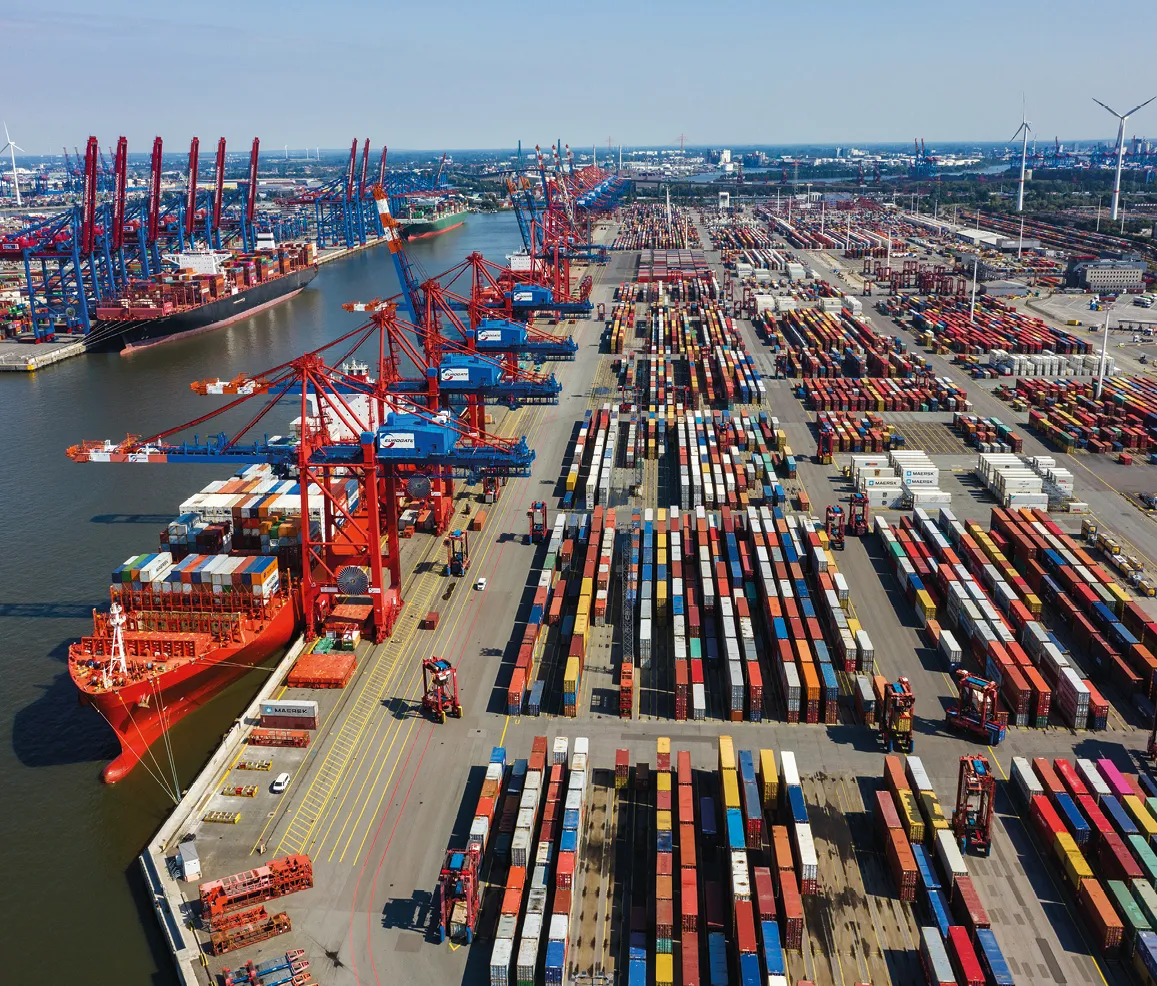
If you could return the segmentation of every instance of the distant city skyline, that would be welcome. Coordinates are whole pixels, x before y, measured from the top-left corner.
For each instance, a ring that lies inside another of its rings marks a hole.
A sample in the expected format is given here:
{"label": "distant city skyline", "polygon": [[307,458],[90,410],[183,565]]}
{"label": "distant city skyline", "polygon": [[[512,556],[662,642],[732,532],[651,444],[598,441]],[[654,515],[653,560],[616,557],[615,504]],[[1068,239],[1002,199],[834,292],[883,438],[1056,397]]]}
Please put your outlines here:
{"label": "distant city skyline", "polygon": [[[433,8],[336,0],[321,7],[298,0],[285,0],[274,8],[206,0],[192,7],[159,7],[132,0],[107,0],[98,11],[75,0],[8,0],[0,14],[6,76],[19,81],[0,102],[0,115],[27,154],[58,154],[95,133],[105,148],[123,133],[132,150],[145,151],[158,133],[174,151],[196,133],[204,142],[224,135],[233,151],[260,135],[264,150],[342,147],[355,135],[402,149],[507,149],[521,136],[525,147],[562,137],[575,151],[596,145],[675,146],[684,133],[689,147],[903,144],[922,136],[927,144],[1002,143],[1020,122],[1021,90],[1037,143],[1115,141],[1114,126],[1092,97],[1126,109],[1157,93],[1144,5],[1112,0],[1095,8],[1065,0],[1040,8],[978,0],[966,10],[901,0],[866,7],[843,0],[824,5],[822,19],[805,7],[731,0],[709,5],[673,0],[661,6],[594,0],[572,7],[535,7],[495,0],[485,7],[448,0]],[[1157,134],[1157,103],[1130,119],[1126,137]],[[1113,25],[1112,57],[1102,55],[1096,24]]]}

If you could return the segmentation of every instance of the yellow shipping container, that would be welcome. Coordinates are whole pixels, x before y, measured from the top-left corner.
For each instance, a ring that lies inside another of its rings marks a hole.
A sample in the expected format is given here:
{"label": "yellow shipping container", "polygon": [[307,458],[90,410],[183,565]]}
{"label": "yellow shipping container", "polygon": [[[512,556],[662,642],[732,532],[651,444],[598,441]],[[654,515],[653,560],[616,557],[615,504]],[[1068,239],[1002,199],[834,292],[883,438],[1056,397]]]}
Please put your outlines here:
{"label": "yellow shipping container", "polygon": [[718,745],[720,770],[736,770],[736,763],[732,738],[728,735],[723,735],[719,737]]}
{"label": "yellow shipping container", "polygon": [[1125,606],[1131,599],[1128,595],[1117,582],[1112,582],[1105,585],[1109,592],[1114,598],[1114,611],[1119,616],[1123,614]]}
{"label": "yellow shipping container", "polygon": [[585,643],[587,641],[589,629],[589,616],[586,614],[577,614],[574,626],[574,634],[581,637]]}
{"label": "yellow shipping container", "polygon": [[897,793],[900,809],[901,821],[908,839],[912,842],[923,842],[925,835],[925,825],[917,806],[916,798],[910,790],[902,790]]}
{"label": "yellow shipping container", "polygon": [[580,596],[593,597],[594,595],[594,577],[585,577],[582,579]]}
{"label": "yellow shipping container", "polygon": [[826,531],[822,528],[816,531],[816,533],[820,542],[820,546],[826,550],[828,543],[828,537]]}
{"label": "yellow shipping container", "polygon": [[658,612],[665,612],[667,603],[668,589],[667,581],[661,581],[656,584],[655,591],[656,605]]}
{"label": "yellow shipping container", "polygon": [[1125,807],[1129,814],[1134,820],[1138,827],[1148,840],[1152,840],[1157,834],[1157,822],[1142,801],[1135,795],[1128,795],[1122,799]]}
{"label": "yellow shipping container", "polygon": [[578,689],[579,669],[579,661],[577,657],[568,657],[564,674],[564,692],[573,694],[577,694]]}
{"label": "yellow shipping container", "polygon": [[670,737],[661,736],[656,738],[656,751],[658,756],[669,756],[671,752],[671,742]]}
{"label": "yellow shipping container", "polygon": [[777,800],[778,788],[778,771],[774,751],[770,749],[760,749],[760,767],[762,786],[762,798],[765,804],[775,804]]}
{"label": "yellow shipping container", "polygon": [[862,629],[860,622],[854,617],[849,616],[848,621],[848,628],[853,636]]}
{"label": "yellow shipping container", "polygon": [[737,809],[741,808],[737,772],[734,770],[724,770],[722,773],[722,787],[724,804],[725,808],[733,808]]}
{"label": "yellow shipping container", "polygon": [[671,775],[670,771],[659,771],[657,774],[657,790],[661,792],[670,792],[672,788]]}
{"label": "yellow shipping container", "polygon": [[917,591],[916,596],[916,609],[928,619],[936,619],[936,606],[930,594],[926,590],[922,589]]}
{"label": "yellow shipping container", "polygon": [[668,563],[667,549],[664,547],[656,549],[656,565],[667,565]]}
{"label": "yellow shipping container", "polygon": [[572,492],[575,490],[578,478],[578,470],[569,471],[566,480],[566,490]]}
{"label": "yellow shipping container", "polygon": [[656,986],[673,986],[674,979],[673,970],[673,955],[668,953],[659,953],[655,955],[655,980]]}
{"label": "yellow shipping container", "polygon": [[937,819],[943,819],[944,817],[942,809],[935,794],[927,791],[919,794],[919,802],[922,814],[926,822],[930,825]]}
{"label": "yellow shipping container", "polygon": [[656,827],[658,831],[672,831],[672,812],[669,810],[658,810],[656,813]]}
{"label": "yellow shipping container", "polygon": [[1066,878],[1074,890],[1079,890],[1082,882],[1086,879],[1091,879],[1094,875],[1090,866],[1078,849],[1074,848],[1062,856],[1062,865]]}
{"label": "yellow shipping container", "polygon": [[585,615],[589,617],[592,601],[590,596],[582,595],[578,601],[576,609],[576,615]]}

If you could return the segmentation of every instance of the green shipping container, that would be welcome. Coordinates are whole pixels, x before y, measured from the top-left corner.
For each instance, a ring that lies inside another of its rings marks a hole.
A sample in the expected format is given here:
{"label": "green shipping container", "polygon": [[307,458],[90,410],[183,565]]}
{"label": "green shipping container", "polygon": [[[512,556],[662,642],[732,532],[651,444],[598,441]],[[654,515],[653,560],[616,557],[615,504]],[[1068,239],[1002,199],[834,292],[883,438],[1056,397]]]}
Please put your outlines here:
{"label": "green shipping container", "polygon": [[1149,881],[1139,879],[1132,881],[1131,890],[1134,897],[1151,926],[1157,927],[1157,891]]}
{"label": "green shipping container", "polygon": [[1151,925],[1124,881],[1106,881],[1105,888],[1111,903],[1123,921],[1125,932],[1122,945],[1124,955],[1131,955],[1136,941],[1136,936],[1139,931],[1152,930]]}
{"label": "green shipping container", "polygon": [[1150,796],[1143,800],[1148,810],[1157,817],[1157,797]]}
{"label": "green shipping container", "polygon": [[1127,837],[1128,847],[1139,863],[1149,881],[1157,883],[1157,855],[1143,835],[1135,834]]}
{"label": "green shipping container", "polygon": [[693,660],[697,660],[702,658],[702,639],[696,636],[689,641],[689,658]]}

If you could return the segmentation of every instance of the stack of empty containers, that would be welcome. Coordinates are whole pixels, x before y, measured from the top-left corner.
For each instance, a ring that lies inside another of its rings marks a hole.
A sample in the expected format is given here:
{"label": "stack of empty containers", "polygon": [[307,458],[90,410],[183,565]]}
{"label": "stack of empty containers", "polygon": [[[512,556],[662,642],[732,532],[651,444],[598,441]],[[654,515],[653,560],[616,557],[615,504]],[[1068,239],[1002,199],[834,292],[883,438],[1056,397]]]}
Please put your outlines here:
{"label": "stack of empty containers", "polygon": [[639,666],[644,669],[650,667],[652,654],[654,610],[655,523],[653,508],[647,508],[644,513],[642,532],[642,557],[640,570],[638,638]]}
{"label": "stack of empty containers", "polygon": [[905,775],[925,824],[925,838],[938,839],[940,832],[949,830],[949,824],[944,815],[920,758],[915,756],[907,756],[905,766]]}
{"label": "stack of empty containers", "polygon": [[781,755],[784,802],[792,820],[792,839],[800,891],[801,895],[813,895],[817,892],[818,860],[794,753],[784,750]]}
{"label": "stack of empty containers", "polygon": [[951,501],[951,493],[939,489],[939,469],[922,450],[894,450],[889,453],[889,458],[897,476],[901,479],[903,493],[908,501],[914,506],[931,506],[948,505]]}
{"label": "stack of empty containers", "polygon": [[1019,508],[1023,507],[1047,509],[1049,498],[1045,492],[1043,479],[1030,467],[1022,457],[1012,453],[981,453],[978,457],[975,473],[1004,508]]}
{"label": "stack of empty containers", "polygon": [[674,947],[675,931],[674,908],[674,839],[672,799],[671,745],[669,737],[658,737],[656,745],[657,754],[656,797],[655,937],[655,986],[670,986],[674,981]]}
{"label": "stack of empty containers", "polygon": [[[791,825],[773,825],[772,830],[772,843],[776,879],[779,889],[783,920],[783,947],[797,951],[802,945],[803,910],[800,883],[792,850],[794,818]],[[781,782],[779,792],[785,818],[792,814],[787,790],[789,786],[799,788],[799,776],[794,755],[791,751],[781,751]]]}

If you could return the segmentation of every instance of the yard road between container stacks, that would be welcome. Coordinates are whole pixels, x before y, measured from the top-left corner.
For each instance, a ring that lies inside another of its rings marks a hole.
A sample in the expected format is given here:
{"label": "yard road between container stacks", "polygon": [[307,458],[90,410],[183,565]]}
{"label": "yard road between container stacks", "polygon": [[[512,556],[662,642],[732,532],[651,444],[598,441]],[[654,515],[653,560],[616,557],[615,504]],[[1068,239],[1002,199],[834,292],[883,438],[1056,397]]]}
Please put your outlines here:
{"label": "yard road between container stacks", "polygon": [[614,771],[596,767],[590,772],[593,778],[580,851],[581,869],[574,888],[577,900],[576,935],[572,938],[569,960],[571,981],[598,980],[603,977],[612,982],[615,978],[617,933],[611,926],[616,875],[616,852],[617,834],[620,830],[622,806],[614,785]]}

